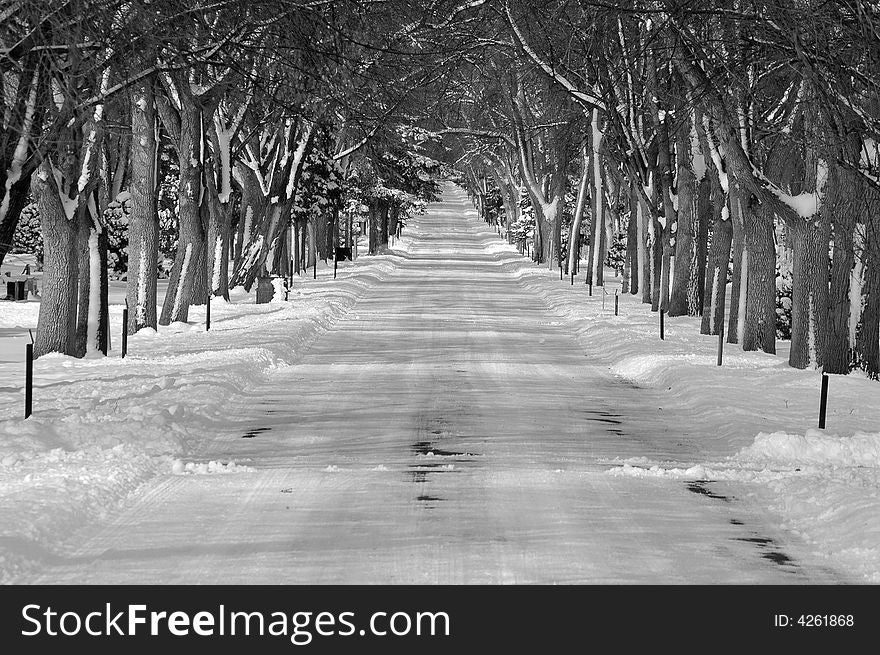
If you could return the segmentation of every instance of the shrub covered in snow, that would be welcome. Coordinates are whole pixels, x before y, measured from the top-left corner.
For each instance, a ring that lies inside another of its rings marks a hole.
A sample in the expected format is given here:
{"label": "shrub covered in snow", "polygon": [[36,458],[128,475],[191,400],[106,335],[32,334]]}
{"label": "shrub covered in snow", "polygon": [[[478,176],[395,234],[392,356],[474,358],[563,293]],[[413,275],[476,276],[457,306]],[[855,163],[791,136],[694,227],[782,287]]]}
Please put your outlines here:
{"label": "shrub covered in snow", "polygon": [[606,245],[606,253],[605,266],[615,269],[618,276],[622,275],[625,266],[625,262],[627,247],[627,232],[624,230],[614,232],[612,242]]}
{"label": "shrub covered in snow", "polygon": [[777,264],[776,283],[776,329],[777,337],[781,339],[791,339],[791,320],[792,298],[792,284],[791,269],[781,270],[779,264]]}
{"label": "shrub covered in snow", "polygon": [[42,268],[43,258],[43,242],[41,230],[39,213],[34,203],[30,203],[23,208],[13,238],[12,249],[13,253],[31,254],[36,256],[38,265]]}

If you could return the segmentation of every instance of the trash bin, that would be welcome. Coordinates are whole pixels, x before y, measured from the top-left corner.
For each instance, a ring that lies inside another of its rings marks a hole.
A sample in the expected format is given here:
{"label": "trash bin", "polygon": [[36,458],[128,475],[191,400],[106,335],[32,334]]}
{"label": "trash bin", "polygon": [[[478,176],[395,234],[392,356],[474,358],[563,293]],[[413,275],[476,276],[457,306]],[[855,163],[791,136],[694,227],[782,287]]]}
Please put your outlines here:
{"label": "trash bin", "polygon": [[11,280],[7,282],[7,298],[14,301],[25,300],[27,299],[27,291],[26,280]]}

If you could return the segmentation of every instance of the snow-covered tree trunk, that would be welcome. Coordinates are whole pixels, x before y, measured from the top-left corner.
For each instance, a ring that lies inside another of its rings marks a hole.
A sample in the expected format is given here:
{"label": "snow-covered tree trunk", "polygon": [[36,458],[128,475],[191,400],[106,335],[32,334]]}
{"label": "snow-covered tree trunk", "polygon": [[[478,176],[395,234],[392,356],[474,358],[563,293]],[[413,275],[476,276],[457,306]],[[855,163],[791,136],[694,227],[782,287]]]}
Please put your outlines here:
{"label": "snow-covered tree trunk", "polygon": [[582,169],[579,183],[574,215],[571,228],[569,233],[568,264],[568,270],[570,274],[577,271],[580,252],[580,233],[586,204],[588,197],[589,182],[591,174],[591,160],[588,149],[585,146],[582,151]]}
{"label": "snow-covered tree trunk", "polygon": [[130,93],[132,137],[131,144],[131,200],[128,233],[128,254],[127,301],[129,309],[128,330],[133,334],[145,327],[155,329],[157,325],[157,287],[159,224],[157,205],[157,147],[156,134],[157,130],[152,81],[144,80],[133,86]]}
{"label": "snow-covered tree trunk", "polygon": [[748,255],[745,242],[745,210],[742,205],[747,202],[748,192],[734,181],[730,190],[730,216],[732,231],[731,253],[732,261],[731,290],[729,318],[727,329],[727,343],[737,344],[741,342],[741,330],[745,316],[748,267],[742,265],[747,263]]}
{"label": "snow-covered tree trunk", "polygon": [[234,255],[233,279],[240,284],[242,272],[250,266],[250,258],[258,256],[261,245],[259,238],[259,228],[268,209],[268,200],[254,171],[247,166],[241,165],[237,167],[237,177],[242,189],[240,213],[237,228]]}
{"label": "snow-covered tree trunk", "polygon": [[604,175],[602,156],[602,145],[604,137],[598,109],[594,109],[592,114],[590,150],[591,174],[590,192],[591,200],[591,227],[589,265],[586,277],[587,283],[599,286],[604,286],[604,264],[607,245],[606,241]]}
{"label": "snow-covered tree trunk", "polygon": [[627,251],[626,255],[628,263],[629,274],[626,288],[621,289],[625,293],[629,293],[635,295],[639,292],[642,267],[639,255],[639,225],[638,227],[639,213],[637,207],[639,200],[630,188],[629,197],[629,202],[630,208],[627,229]]}
{"label": "snow-covered tree trunk", "polygon": [[[209,278],[209,294],[229,300],[229,268],[231,229],[230,207],[228,203],[221,202],[215,194],[209,192],[208,197],[209,218],[205,253],[207,258],[206,267]],[[210,187],[214,184],[208,177],[206,186]]]}
{"label": "snow-covered tree trunk", "polygon": [[235,129],[234,125],[228,129],[223,126],[217,116],[208,126],[211,145],[211,156],[206,164],[205,183],[207,214],[206,246],[205,251],[209,294],[229,300],[229,262],[231,251],[231,183],[232,175],[231,152],[231,136]]}
{"label": "snow-covered tree trunk", "polygon": [[[185,101],[181,107],[176,137],[176,145],[179,168],[178,213],[179,228],[177,249],[160,318],[159,325],[168,325],[173,322],[187,322],[189,306],[193,303],[197,280],[205,281],[199,270],[206,263],[204,254],[206,237],[200,209],[200,201],[202,196],[201,179],[201,150],[200,111],[194,104]],[[167,112],[163,111],[162,117],[168,129]],[[199,298],[202,303],[206,300]]]}
{"label": "snow-covered tree trunk", "polygon": [[708,256],[705,279],[704,302],[701,327],[701,334],[719,334],[724,327],[728,270],[730,261],[733,231],[728,204],[728,195],[723,189],[713,168],[713,174],[711,180],[711,204],[712,238]]}
{"label": "snow-covered tree trunk", "polygon": [[632,210],[636,213],[637,254],[642,302],[646,304],[652,304],[653,272],[652,244],[649,213],[642,202],[639,191],[633,187]]}

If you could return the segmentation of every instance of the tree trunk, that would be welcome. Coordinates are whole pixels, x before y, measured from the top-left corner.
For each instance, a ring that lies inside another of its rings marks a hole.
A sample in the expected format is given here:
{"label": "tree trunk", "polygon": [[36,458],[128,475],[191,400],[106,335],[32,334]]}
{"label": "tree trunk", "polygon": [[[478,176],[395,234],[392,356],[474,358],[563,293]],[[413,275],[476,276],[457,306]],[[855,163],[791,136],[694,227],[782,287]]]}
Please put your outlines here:
{"label": "tree trunk", "polygon": [[258,304],[270,303],[274,296],[274,286],[270,277],[257,277],[257,285],[255,303]]}
{"label": "tree trunk", "polygon": [[871,378],[876,380],[880,375],[880,237],[880,202],[877,202],[867,218],[867,237],[865,245],[865,274],[863,295],[864,303],[856,333],[855,354],[855,363]]}
{"label": "tree trunk", "polygon": [[826,335],[825,308],[828,302],[828,225],[815,216],[813,218],[792,223],[789,228],[793,249],[792,282],[792,333],[789,363],[793,368],[822,367]]}
{"label": "tree trunk", "polygon": [[697,189],[697,182],[693,164],[690,121],[678,128],[675,141],[677,168],[677,215],[676,228],[670,237],[670,242],[674,244],[674,266],[672,287],[670,293],[669,316],[699,316],[701,312],[698,270],[699,264],[696,249],[696,237],[698,232]]}
{"label": "tree trunk", "polygon": [[664,266],[664,242],[662,225],[656,216],[651,216],[654,237],[651,246],[651,281],[652,285],[651,290],[651,299],[652,311],[657,311],[663,307],[662,302],[662,292],[665,285],[663,281],[664,275],[668,278],[668,270]]}
{"label": "tree trunk", "polygon": [[77,298],[78,298],[75,342],[74,349],[74,357],[84,357],[88,349],[88,333],[90,290],[90,254],[89,249],[91,236],[89,224],[78,214],[74,219],[78,226],[77,232],[78,282]]}
{"label": "tree trunk", "polygon": [[159,220],[157,208],[155,114],[152,85],[150,81],[141,81],[133,87],[131,93],[131,122],[132,126],[131,155],[132,173],[130,191],[131,195],[128,238],[127,304],[129,308],[128,331],[132,334],[145,327],[157,329],[157,285],[159,230]]}
{"label": "tree trunk", "polygon": [[201,193],[201,175],[199,157],[199,144],[197,140],[199,117],[197,108],[185,107],[181,112],[180,138],[177,148],[179,171],[179,188],[178,192],[179,222],[178,246],[159,322],[163,326],[175,322],[186,322],[197,282],[204,282],[199,274],[199,269],[205,266],[205,234],[199,204]]}
{"label": "tree trunk", "polygon": [[377,254],[379,247],[379,237],[381,205],[378,201],[373,201],[369,203],[369,216],[368,253],[371,255]]}
{"label": "tree trunk", "polygon": [[727,279],[731,253],[733,227],[726,204],[727,196],[717,182],[713,180],[712,208],[713,218],[712,238],[705,278],[704,305],[701,328],[703,334],[719,334],[724,325],[725,315]]}
{"label": "tree trunk", "polygon": [[639,258],[638,227],[638,215],[636,206],[639,201],[630,192],[630,209],[627,227],[627,247],[626,256],[628,267],[629,275],[627,279],[628,283],[626,287],[622,289],[622,293],[629,293],[633,295],[638,294],[641,269]]}
{"label": "tree trunk", "polygon": [[732,225],[732,273],[730,307],[727,334],[727,342],[733,344],[741,343],[741,336],[740,331],[743,325],[746,303],[745,293],[747,288],[748,267],[742,265],[747,262],[748,252],[745,247],[745,236],[744,232],[745,218],[745,212],[749,210],[744,205],[748,192],[733,183],[730,194],[730,218]]}
{"label": "tree trunk", "polygon": [[591,283],[597,286],[604,286],[604,264],[606,253],[604,202],[604,181],[601,151],[604,134],[601,129],[598,109],[593,109],[592,136],[590,155],[592,172],[591,189],[591,219],[590,256],[589,268],[587,274],[587,283]]}
{"label": "tree trunk", "polygon": [[216,127],[212,122],[209,128],[213,149],[206,166],[204,204],[201,215],[206,219],[205,270],[207,286],[206,293],[197,297],[201,298],[213,295],[229,300],[229,271],[228,267],[230,254],[231,222],[229,198],[218,185],[218,176],[223,185],[223,160],[228,160],[228,151],[224,153],[223,148],[227,148],[221,140]]}
{"label": "tree trunk", "polygon": [[827,211],[833,233],[833,252],[831,265],[826,348],[823,361],[823,372],[844,374],[849,372],[852,359],[852,344],[850,340],[851,301],[850,296],[852,291],[850,285],[854,262],[854,235],[860,206],[864,206],[865,188],[857,174],[832,164],[828,184],[830,186]]}
{"label": "tree trunk", "polygon": [[773,215],[768,208],[749,208],[745,216],[745,237],[748,256],[746,311],[743,332],[742,346],[745,351],[763,350],[768,353],[775,353],[776,323],[776,263],[773,226]]}
{"label": "tree trunk", "polygon": [[76,222],[68,219],[56,190],[50,165],[44,160],[34,178],[34,191],[40,215],[44,246],[44,261],[43,284],[34,352],[35,358],[51,352],[57,352],[69,355],[76,355],[76,330],[79,266],[79,242]]}
{"label": "tree trunk", "polygon": [[387,249],[389,241],[389,217],[391,201],[386,201],[382,203],[380,213],[380,221],[378,231],[380,252]]}
{"label": "tree trunk", "polygon": [[228,203],[222,203],[215,197],[209,197],[209,222],[207,235],[206,252],[207,260],[206,269],[210,277],[209,293],[229,301],[229,267],[231,223]]}
{"label": "tree trunk", "polygon": [[712,214],[711,194],[712,184],[707,170],[698,186],[698,198],[696,208],[696,227],[697,231],[695,251],[696,255],[696,261],[699,315],[703,314],[705,300],[704,291],[706,287],[706,272],[708,252],[709,230]]}
{"label": "tree trunk", "polygon": [[[637,255],[642,302],[649,305],[652,301],[652,262],[651,249],[648,242],[650,232],[649,227],[649,218],[637,189],[633,188],[631,204],[633,210],[636,214],[637,240]],[[634,185],[640,183],[636,181]]]}
{"label": "tree trunk", "polygon": [[[262,251],[262,241],[260,227],[265,221],[263,220],[268,210],[268,201],[254,172],[246,166],[239,166],[239,177],[242,188],[241,205],[241,211],[238,223],[234,257],[234,265],[232,278],[236,284],[246,283],[247,273],[259,259]],[[250,286],[245,285],[248,291]]]}

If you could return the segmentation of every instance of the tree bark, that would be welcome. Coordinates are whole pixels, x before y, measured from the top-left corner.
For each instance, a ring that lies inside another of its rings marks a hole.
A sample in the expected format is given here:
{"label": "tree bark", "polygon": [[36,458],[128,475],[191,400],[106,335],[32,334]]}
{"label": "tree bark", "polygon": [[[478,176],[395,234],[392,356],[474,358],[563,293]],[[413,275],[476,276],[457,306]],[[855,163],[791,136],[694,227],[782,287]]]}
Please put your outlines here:
{"label": "tree bark", "polygon": [[827,322],[825,308],[828,302],[828,278],[829,274],[828,251],[828,224],[816,217],[792,223],[789,227],[793,250],[792,283],[792,332],[789,364],[795,368],[819,367],[823,364],[822,356],[825,346]]}
{"label": "tree bark", "polygon": [[636,206],[639,201],[630,192],[630,209],[627,227],[627,247],[626,256],[628,264],[629,274],[627,279],[628,283],[626,288],[621,289],[623,293],[637,294],[639,290],[640,275],[641,271],[639,253],[638,224],[638,215]]}
{"label": "tree bark", "polygon": [[746,351],[762,350],[768,353],[775,353],[776,325],[776,261],[773,228],[773,215],[767,208],[751,209],[745,214],[745,237],[748,260],[745,324],[743,326],[742,348]]}
{"label": "tree bark", "polygon": [[33,179],[34,191],[40,215],[44,246],[44,260],[43,285],[34,350],[35,358],[51,352],[58,352],[68,355],[76,355],[76,331],[79,266],[79,243],[77,227],[75,221],[68,219],[57,192],[49,163],[44,160]]}
{"label": "tree bark", "polygon": [[745,236],[744,232],[746,208],[744,206],[748,193],[734,182],[730,191],[730,217],[732,229],[731,255],[732,259],[731,292],[729,317],[727,331],[727,342],[733,344],[740,344],[740,316],[745,314],[745,295],[748,271],[747,266],[743,267],[744,260],[748,255],[745,245]]}
{"label": "tree bark", "polygon": [[590,185],[591,209],[591,232],[589,253],[589,265],[586,282],[598,286],[604,286],[604,264],[607,246],[605,237],[604,192],[604,176],[601,151],[604,133],[601,129],[598,109],[593,110],[590,152],[590,158],[592,173],[592,177]]}
{"label": "tree bark", "polygon": [[701,312],[699,301],[700,292],[698,274],[698,261],[696,249],[696,236],[698,232],[697,191],[696,175],[694,171],[691,138],[691,125],[689,120],[677,129],[675,142],[677,169],[677,218],[675,230],[669,239],[674,240],[674,261],[673,282],[670,294],[669,309],[669,316],[699,316]]}
{"label": "tree bark", "polygon": [[[833,237],[833,251],[831,264],[826,348],[823,361],[823,372],[844,374],[849,372],[853,358],[852,350],[855,345],[850,341],[851,299],[851,282],[854,263],[854,234],[861,207],[867,209],[865,201],[866,189],[858,174],[831,163],[828,185],[827,213],[830,220]],[[865,214],[864,219],[871,220]],[[855,154],[857,159],[858,153],[857,148]]]}
{"label": "tree bark", "polygon": [[206,238],[199,203],[201,192],[201,169],[199,135],[199,109],[181,98],[184,104],[180,111],[179,134],[176,145],[179,168],[178,212],[179,226],[178,245],[160,318],[159,325],[168,325],[173,322],[187,322],[190,305],[196,300],[206,300],[192,297],[197,290],[197,282],[204,282],[204,275],[199,275],[206,262],[204,254]]}
{"label": "tree bark", "polygon": [[157,285],[159,230],[159,220],[157,208],[156,157],[157,143],[155,137],[156,119],[152,83],[148,80],[137,83],[131,90],[131,114],[132,136],[130,149],[132,174],[130,188],[131,198],[128,233],[128,268],[127,279],[128,331],[132,334],[145,327],[157,329]]}
{"label": "tree bark", "polygon": [[730,260],[733,228],[729,218],[726,203],[728,199],[717,180],[713,180],[712,207],[713,221],[712,238],[705,278],[704,306],[700,333],[716,335],[724,328],[728,271]]}

